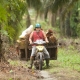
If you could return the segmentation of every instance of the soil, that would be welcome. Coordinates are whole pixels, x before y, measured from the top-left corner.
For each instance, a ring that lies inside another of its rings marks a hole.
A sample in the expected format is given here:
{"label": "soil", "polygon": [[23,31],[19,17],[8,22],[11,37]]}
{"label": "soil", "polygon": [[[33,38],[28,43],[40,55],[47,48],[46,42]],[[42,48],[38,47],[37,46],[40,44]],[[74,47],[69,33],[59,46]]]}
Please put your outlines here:
{"label": "soil", "polygon": [[[26,68],[24,66],[23,67],[21,63],[21,66],[11,66],[8,64],[4,63],[0,63],[0,80],[36,80],[43,77],[39,75],[39,71]],[[24,63],[24,61],[21,62]]]}
{"label": "soil", "polygon": [[56,79],[57,80],[80,80],[80,72],[78,72],[74,70],[62,69],[60,69],[60,71],[52,73],[51,75],[53,78],[53,75]]}
{"label": "soil", "polygon": [[14,48],[8,48],[10,49],[8,53],[9,53],[9,54],[6,59],[9,60],[7,59],[13,60],[15,60],[20,63],[16,66],[14,64],[14,66],[9,64],[9,62],[0,62],[0,80],[80,80],[80,72],[78,72],[74,70],[69,70],[62,68],[57,67],[55,68],[59,71],[51,73],[46,69],[45,69],[41,71],[33,69],[29,69],[25,66],[27,66],[26,63],[27,65],[27,61],[19,60],[18,55],[17,53],[16,55],[16,52]]}
{"label": "soil", "polygon": [[0,80],[80,80],[80,72],[78,72],[74,70],[75,71],[64,69],[65,68],[58,69],[61,71],[51,73],[46,69],[45,69],[41,71],[32,69],[27,69],[29,68],[25,67],[26,61],[20,61],[19,65],[17,66],[11,66],[11,65],[7,63],[2,63],[4,62],[0,63]]}

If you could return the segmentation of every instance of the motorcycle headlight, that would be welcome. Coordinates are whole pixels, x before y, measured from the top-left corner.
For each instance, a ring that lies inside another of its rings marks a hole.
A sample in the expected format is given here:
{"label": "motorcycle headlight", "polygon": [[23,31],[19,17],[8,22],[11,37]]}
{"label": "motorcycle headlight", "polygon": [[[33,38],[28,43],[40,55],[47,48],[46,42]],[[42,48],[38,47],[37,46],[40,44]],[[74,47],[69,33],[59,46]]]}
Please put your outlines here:
{"label": "motorcycle headlight", "polygon": [[44,47],[45,46],[37,46],[36,49],[37,47],[38,51],[43,51]]}

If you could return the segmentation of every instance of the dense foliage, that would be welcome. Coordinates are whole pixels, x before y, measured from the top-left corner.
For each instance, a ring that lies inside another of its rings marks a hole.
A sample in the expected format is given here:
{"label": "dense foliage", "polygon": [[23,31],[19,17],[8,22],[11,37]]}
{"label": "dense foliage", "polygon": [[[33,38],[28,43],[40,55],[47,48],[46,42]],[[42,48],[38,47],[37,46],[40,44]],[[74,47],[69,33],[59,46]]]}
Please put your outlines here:
{"label": "dense foliage", "polygon": [[[60,30],[61,34],[61,35],[69,37],[74,36],[76,37],[80,35],[78,34],[79,32],[77,34],[78,29],[77,28],[79,27],[77,27],[79,19],[79,18],[76,17],[78,17],[80,16],[76,13],[79,13],[79,9],[78,11],[80,1],[78,0],[35,0],[35,2],[32,1],[34,0],[27,0],[28,6],[29,8],[33,8],[37,11],[36,15],[37,14],[36,18],[38,18],[39,15],[42,20],[43,18],[42,19],[41,15],[45,15],[42,17],[44,17],[44,21],[48,21],[53,27],[58,26]],[[77,22],[73,20],[76,20],[76,18],[77,18],[77,21]],[[56,25],[57,22],[58,25]]]}
{"label": "dense foliage", "polygon": [[10,41],[10,42],[15,41],[18,31],[18,25],[20,21],[21,20],[24,13],[25,13],[26,7],[26,2],[23,0],[0,0],[0,60],[1,62],[1,58],[4,56],[2,52],[2,44],[1,35],[3,35],[3,34],[9,37]]}
{"label": "dense foliage", "polygon": [[[7,32],[9,37],[11,38],[9,39],[15,39],[15,37],[17,33],[18,29],[18,25],[20,21],[21,20],[24,13],[25,13],[26,7],[26,3],[24,1],[18,0],[14,1],[16,0],[6,0],[8,1],[2,0],[1,4],[0,5],[0,19],[1,25],[4,27],[0,27]],[[3,31],[3,33],[4,33],[4,32]]]}
{"label": "dense foliage", "polygon": [[[79,36],[79,33],[78,35],[79,31],[78,30],[79,26],[78,22],[79,18],[78,20],[79,14],[78,16],[79,12],[78,8],[80,7],[79,5],[80,1],[76,0],[71,0],[73,1],[69,0],[35,0],[33,3],[33,0],[10,0],[4,1],[6,0],[1,0],[0,3],[0,22],[3,27],[1,27],[2,29],[6,31],[6,32],[12,41],[14,38],[14,40],[16,39],[15,36],[17,33],[15,32],[19,31],[20,27],[19,25],[18,27],[18,25],[22,19],[22,17],[26,10],[28,10],[28,8],[34,8],[37,12],[36,14],[38,15],[34,17],[39,18],[37,17],[42,15],[41,14],[43,15],[44,13],[44,18],[48,20],[49,22],[48,17],[48,12],[52,11],[50,12],[52,12],[51,15],[53,15],[50,23],[52,24],[53,27],[56,26],[56,25],[54,25],[53,26],[53,22],[55,24],[56,21],[57,24],[57,20],[58,16],[60,21],[59,23],[61,23],[57,25],[58,27],[59,26],[62,33],[65,29],[66,31],[64,33],[66,36],[68,32],[67,33],[67,28],[70,28],[70,34],[68,35],[75,36]],[[70,13],[71,14],[70,16],[70,20],[67,20],[70,24],[69,26],[71,27],[67,27],[67,25],[65,24],[67,24],[66,19],[68,19],[66,15]],[[53,16],[55,16],[54,13],[55,15],[58,11],[59,13],[60,14],[56,15],[56,19],[53,21],[53,17],[54,18]],[[74,18],[76,20],[77,18],[77,23],[75,20],[74,22]],[[5,33],[4,31],[1,32]],[[78,2],[78,3],[75,2],[79,1]],[[73,4],[76,3],[75,5]],[[78,34],[77,32],[78,31]]]}

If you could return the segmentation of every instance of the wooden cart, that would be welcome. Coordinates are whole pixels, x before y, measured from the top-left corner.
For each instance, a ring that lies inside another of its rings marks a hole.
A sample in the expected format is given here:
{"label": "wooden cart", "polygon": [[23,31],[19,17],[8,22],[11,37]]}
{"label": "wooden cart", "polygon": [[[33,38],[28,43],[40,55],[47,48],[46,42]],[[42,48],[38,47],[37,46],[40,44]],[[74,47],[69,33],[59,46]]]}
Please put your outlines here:
{"label": "wooden cart", "polygon": [[[50,55],[50,60],[57,60],[57,43],[49,43],[44,46],[47,48],[47,49]],[[31,59],[30,58],[31,52],[31,46],[30,45],[26,45],[25,50],[25,54],[24,52],[25,56],[24,58],[21,58],[21,53],[20,55],[20,59],[24,60],[22,59],[27,60]]]}

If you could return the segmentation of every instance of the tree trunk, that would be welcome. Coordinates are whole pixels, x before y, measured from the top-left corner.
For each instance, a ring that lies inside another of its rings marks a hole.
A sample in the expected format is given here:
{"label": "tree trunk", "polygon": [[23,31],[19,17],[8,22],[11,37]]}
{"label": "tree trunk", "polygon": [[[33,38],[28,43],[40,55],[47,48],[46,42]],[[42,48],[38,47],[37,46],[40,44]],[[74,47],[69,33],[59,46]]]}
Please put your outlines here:
{"label": "tree trunk", "polygon": [[47,21],[48,9],[47,7],[44,12],[44,17],[45,21]]}
{"label": "tree trunk", "polygon": [[37,10],[35,18],[35,22],[37,22],[39,11]]}
{"label": "tree trunk", "polygon": [[58,12],[59,18],[59,23],[60,33],[63,37],[63,22],[61,12],[62,12],[62,8],[60,8]]}
{"label": "tree trunk", "polygon": [[51,24],[53,27],[56,26],[56,13],[53,13],[52,15]]}
{"label": "tree trunk", "polygon": [[31,25],[31,21],[30,16],[28,10],[27,11],[27,19],[26,20],[27,28]]}
{"label": "tree trunk", "polygon": [[63,8],[60,8],[59,11],[59,23],[60,33],[63,37],[65,32],[64,30],[66,29],[64,29],[65,23],[64,24],[65,20],[63,17],[62,12]]}
{"label": "tree trunk", "polygon": [[71,36],[71,32],[70,23],[70,13],[71,12],[67,13],[67,16],[65,22],[65,35],[69,37]]}
{"label": "tree trunk", "polygon": [[[1,35],[1,31],[0,34],[0,61],[1,63],[2,55],[2,44]],[[1,30],[1,23],[0,25],[0,32]]]}

